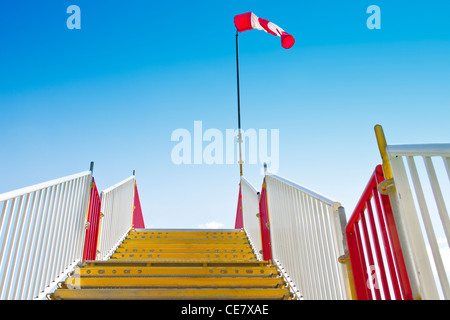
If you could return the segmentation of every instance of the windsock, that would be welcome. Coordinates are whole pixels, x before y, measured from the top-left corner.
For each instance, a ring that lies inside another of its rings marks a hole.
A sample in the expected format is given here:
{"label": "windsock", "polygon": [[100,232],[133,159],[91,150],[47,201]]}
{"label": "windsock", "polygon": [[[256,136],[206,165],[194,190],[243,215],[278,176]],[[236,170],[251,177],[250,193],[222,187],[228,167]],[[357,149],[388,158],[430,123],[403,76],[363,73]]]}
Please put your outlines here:
{"label": "windsock", "polygon": [[273,35],[281,37],[281,43],[283,48],[288,49],[294,45],[295,41],[294,37],[286,32],[278,26],[271,22],[265,19],[259,18],[252,12],[242,14],[234,16],[234,22],[236,27],[239,32],[243,32],[249,30],[255,29],[262,30]]}

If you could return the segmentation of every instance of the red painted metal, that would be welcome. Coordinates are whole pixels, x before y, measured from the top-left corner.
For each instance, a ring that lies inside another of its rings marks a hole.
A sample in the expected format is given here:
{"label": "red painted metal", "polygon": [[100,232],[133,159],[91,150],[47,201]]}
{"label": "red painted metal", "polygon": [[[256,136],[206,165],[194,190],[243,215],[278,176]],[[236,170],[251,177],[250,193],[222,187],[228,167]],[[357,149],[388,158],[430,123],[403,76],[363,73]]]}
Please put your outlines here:
{"label": "red painted metal", "polygon": [[137,229],[138,228],[145,228],[145,226],[141,207],[139,195],[137,187],[137,185],[135,182],[134,202],[133,213],[133,228]]}
{"label": "red painted metal", "polygon": [[239,194],[237,208],[235,224],[235,229],[242,229],[243,227],[243,216],[242,201],[241,186],[239,186]]}
{"label": "red painted metal", "polygon": [[388,195],[380,194],[377,187],[384,179],[382,168],[379,164],[374,171],[355,209],[346,226],[346,236],[357,298],[363,300],[384,299],[388,300],[392,298],[391,292],[396,300],[412,300],[412,294],[394,219]]}
{"label": "red painted metal", "polygon": [[265,179],[264,178],[261,191],[260,198],[259,206],[260,212],[260,223],[262,243],[263,257],[264,261],[268,261],[272,260],[272,255],[271,242],[269,224],[269,216],[267,200],[267,195]]}
{"label": "red painted metal", "polygon": [[88,223],[86,230],[84,249],[83,256],[83,260],[95,260],[96,256],[98,236],[100,216],[101,202],[100,197],[94,178],[92,178],[90,197],[88,213],[87,221]]}

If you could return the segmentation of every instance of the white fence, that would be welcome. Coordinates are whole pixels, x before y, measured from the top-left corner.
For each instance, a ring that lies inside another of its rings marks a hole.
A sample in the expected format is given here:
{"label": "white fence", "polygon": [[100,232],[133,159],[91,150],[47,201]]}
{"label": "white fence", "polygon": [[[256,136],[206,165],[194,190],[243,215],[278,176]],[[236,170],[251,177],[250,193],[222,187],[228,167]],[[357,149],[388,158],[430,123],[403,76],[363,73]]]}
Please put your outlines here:
{"label": "white fence", "polygon": [[77,263],[82,259],[86,216],[89,200],[91,176],[91,170],[81,173],[54,180],[6,193],[0,195],[0,287],[1,299],[22,299],[42,298],[49,289],[57,283],[59,277],[63,276]]}
{"label": "white fence", "polygon": [[[399,234],[407,265],[412,288],[423,299],[438,299],[442,296],[446,299],[450,299],[450,288],[449,284],[450,262],[449,242],[450,238],[450,224],[448,212],[450,201],[450,144],[430,144],[428,145],[391,145],[386,148],[391,165],[397,193],[397,201],[399,205],[399,214],[396,221],[399,229]],[[425,238],[422,231],[425,231]]]}
{"label": "white fence", "polygon": [[106,261],[116,248],[126,236],[132,227],[132,223],[134,199],[135,176],[134,175],[126,179],[107,189],[101,193],[101,205],[100,234],[97,259]]}
{"label": "white fence", "polygon": [[261,254],[262,252],[262,245],[260,224],[259,215],[259,193],[245,178],[241,177],[241,191],[242,199],[243,221],[244,228],[251,242],[255,252],[258,260],[262,260]]}
{"label": "white fence", "polygon": [[296,287],[303,299],[310,299],[319,300],[330,299],[335,300],[348,299],[347,276],[345,265],[338,263],[339,257],[344,254],[342,226],[339,215],[339,203],[297,184],[275,175],[266,175],[266,183],[270,230],[273,258],[277,262],[283,267]]}

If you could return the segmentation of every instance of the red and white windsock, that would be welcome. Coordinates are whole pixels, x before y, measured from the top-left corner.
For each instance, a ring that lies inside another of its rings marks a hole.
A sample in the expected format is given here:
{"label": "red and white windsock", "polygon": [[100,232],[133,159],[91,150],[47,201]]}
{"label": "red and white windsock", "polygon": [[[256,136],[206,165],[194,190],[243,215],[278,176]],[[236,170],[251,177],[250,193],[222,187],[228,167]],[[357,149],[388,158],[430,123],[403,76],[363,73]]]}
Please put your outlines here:
{"label": "red and white windsock", "polygon": [[267,20],[259,18],[252,12],[242,14],[234,16],[234,22],[236,27],[239,32],[243,32],[249,30],[255,29],[262,30],[273,35],[281,37],[281,41],[283,48],[288,49],[294,45],[295,41],[294,37],[286,32],[278,26],[271,22]]}

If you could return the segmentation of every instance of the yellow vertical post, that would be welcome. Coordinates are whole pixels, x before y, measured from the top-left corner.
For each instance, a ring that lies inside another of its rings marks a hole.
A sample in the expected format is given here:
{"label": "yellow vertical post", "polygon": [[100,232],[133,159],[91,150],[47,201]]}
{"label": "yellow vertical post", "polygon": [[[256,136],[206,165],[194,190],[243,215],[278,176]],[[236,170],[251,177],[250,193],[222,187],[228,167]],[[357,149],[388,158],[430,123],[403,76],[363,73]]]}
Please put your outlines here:
{"label": "yellow vertical post", "polygon": [[386,150],[387,146],[387,143],[385,137],[384,132],[381,126],[382,125],[376,125],[374,128],[378,145],[379,149],[382,159],[382,164],[384,175],[386,180],[389,180],[393,178],[392,170],[390,164],[389,157]]}

